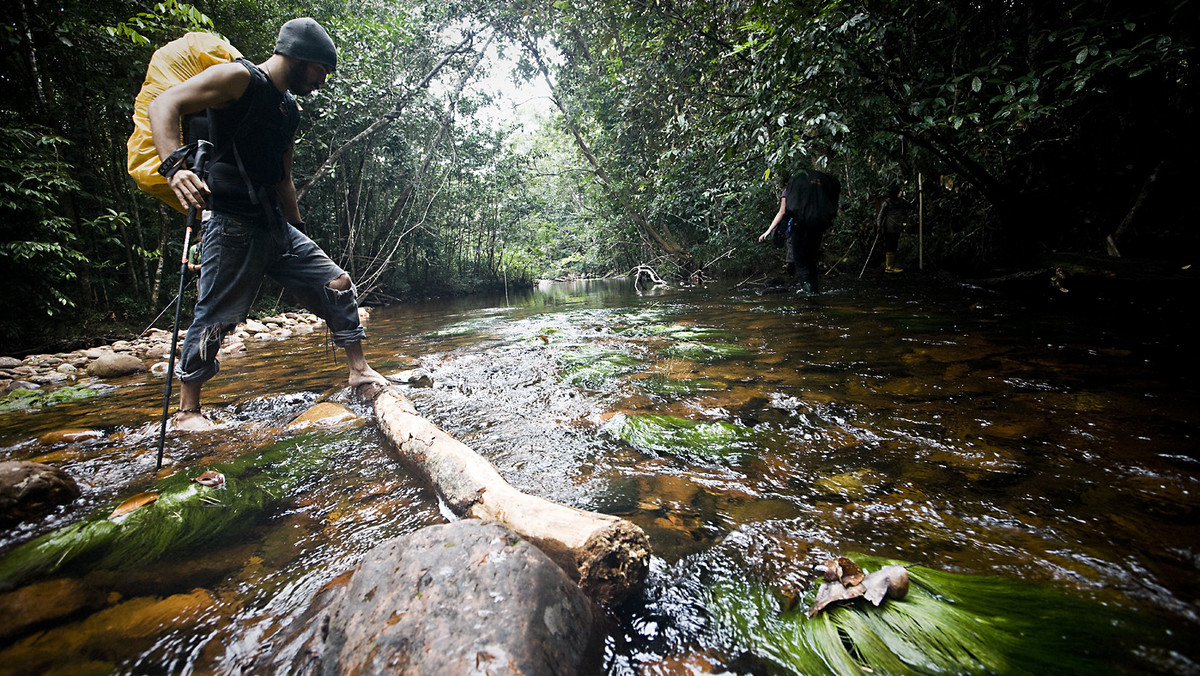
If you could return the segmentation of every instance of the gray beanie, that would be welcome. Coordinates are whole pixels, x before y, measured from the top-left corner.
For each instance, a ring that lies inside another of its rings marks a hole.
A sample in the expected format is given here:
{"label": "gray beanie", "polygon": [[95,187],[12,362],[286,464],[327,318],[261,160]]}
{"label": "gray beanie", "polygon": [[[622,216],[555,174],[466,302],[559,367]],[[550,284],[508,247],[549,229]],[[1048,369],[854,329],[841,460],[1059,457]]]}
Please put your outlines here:
{"label": "gray beanie", "polygon": [[335,45],[326,31],[318,22],[311,18],[304,17],[290,20],[281,26],[275,46],[274,52],[304,61],[314,62],[328,67],[331,71],[336,70],[337,56]]}

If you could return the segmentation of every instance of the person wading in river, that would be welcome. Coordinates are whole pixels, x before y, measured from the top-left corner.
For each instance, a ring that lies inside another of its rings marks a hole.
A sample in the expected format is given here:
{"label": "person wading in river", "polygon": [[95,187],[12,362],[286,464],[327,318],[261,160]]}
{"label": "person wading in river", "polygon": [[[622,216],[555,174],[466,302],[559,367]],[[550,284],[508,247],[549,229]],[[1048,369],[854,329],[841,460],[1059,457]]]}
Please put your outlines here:
{"label": "person wading in river", "polygon": [[758,241],[763,242],[774,235],[776,246],[783,246],[785,254],[783,273],[785,279],[791,279],[795,273],[795,268],[792,219],[786,212],[786,206],[787,184],[790,176],[785,173],[780,175],[779,182],[781,193],[779,209],[766,231],[759,236]]}
{"label": "person wading in river", "polygon": [[789,271],[792,264],[795,269],[797,290],[809,294],[819,294],[819,271],[818,267],[821,239],[837,214],[841,187],[837,179],[828,173],[804,167],[804,163],[799,163],[787,179],[786,187],[780,199],[780,208],[768,228],[758,239],[763,242],[782,223],[787,223],[790,217],[791,233],[789,240]]}
{"label": "person wading in river", "polygon": [[899,273],[904,271],[896,265],[899,240],[902,232],[904,223],[908,215],[914,207],[912,203],[900,198],[900,187],[894,184],[889,187],[887,195],[880,205],[876,221],[876,228],[878,235],[884,239],[885,261],[885,272],[890,273]]}
{"label": "person wading in river", "polygon": [[[247,316],[264,275],[269,275],[292,293],[305,306],[326,321],[335,344],[346,349],[350,386],[387,381],[366,363],[361,344],[366,334],[359,320],[356,290],[349,276],[300,230],[303,226],[291,172],[295,132],[299,123],[299,107],[292,95],[304,96],[320,88],[336,67],[336,47],[324,28],[312,18],[297,18],[282,24],[272,56],[258,66],[245,59],[212,66],[158,96],[148,108],[154,142],[171,189],[183,205],[212,210],[202,238],[199,289],[193,321],[186,334],[177,371],[181,382],[179,429],[204,429],[212,424],[200,414],[201,386],[219,371],[217,351],[224,336]],[[180,117],[207,109],[213,150],[207,182],[174,157],[180,137]]]}

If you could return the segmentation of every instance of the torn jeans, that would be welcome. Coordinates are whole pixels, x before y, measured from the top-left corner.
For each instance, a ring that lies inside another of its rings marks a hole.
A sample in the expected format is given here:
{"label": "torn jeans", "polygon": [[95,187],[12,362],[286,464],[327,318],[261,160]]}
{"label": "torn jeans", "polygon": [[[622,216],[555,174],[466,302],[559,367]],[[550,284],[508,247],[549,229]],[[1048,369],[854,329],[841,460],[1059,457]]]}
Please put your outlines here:
{"label": "torn jeans", "polygon": [[245,319],[256,297],[264,275],[269,276],[294,295],[302,305],[325,321],[337,346],[343,347],[366,337],[359,319],[355,287],[340,292],[327,285],[345,273],[308,237],[279,217],[277,223],[265,224],[264,219],[244,220],[217,213],[205,224],[201,248],[201,272],[193,322],[187,332],[176,372],[182,382],[204,382],[219,371],[217,355],[223,337]]}

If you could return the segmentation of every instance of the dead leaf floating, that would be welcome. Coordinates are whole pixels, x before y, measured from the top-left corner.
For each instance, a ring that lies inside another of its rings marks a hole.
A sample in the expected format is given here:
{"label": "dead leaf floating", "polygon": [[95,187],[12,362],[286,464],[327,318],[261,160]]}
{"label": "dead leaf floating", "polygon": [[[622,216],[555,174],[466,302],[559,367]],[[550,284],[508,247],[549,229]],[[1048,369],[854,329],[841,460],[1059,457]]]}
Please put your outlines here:
{"label": "dead leaf floating", "polygon": [[113,519],[123,516],[141,507],[151,503],[157,500],[159,496],[157,492],[151,491],[136,494],[127,499],[112,512],[108,518]]}
{"label": "dead leaf floating", "polygon": [[900,599],[906,597],[909,587],[909,577],[906,567],[899,565],[887,566],[873,573],[867,574],[852,561],[844,557],[827,560],[824,565],[824,579],[827,581],[820,586],[813,604],[807,611],[807,616],[811,618],[832,603],[864,597],[874,605],[879,606],[885,598]]}
{"label": "dead leaf floating", "polygon": [[909,576],[907,570],[904,566],[894,565],[885,567],[869,575],[863,580],[862,585],[865,589],[864,597],[874,605],[879,606],[885,598],[902,599],[907,595],[909,587]]}
{"label": "dead leaf floating", "polygon": [[223,474],[216,471],[211,470],[203,472],[200,476],[191,479],[190,481],[198,483],[205,486],[216,487],[223,487],[225,484],[225,478]]}

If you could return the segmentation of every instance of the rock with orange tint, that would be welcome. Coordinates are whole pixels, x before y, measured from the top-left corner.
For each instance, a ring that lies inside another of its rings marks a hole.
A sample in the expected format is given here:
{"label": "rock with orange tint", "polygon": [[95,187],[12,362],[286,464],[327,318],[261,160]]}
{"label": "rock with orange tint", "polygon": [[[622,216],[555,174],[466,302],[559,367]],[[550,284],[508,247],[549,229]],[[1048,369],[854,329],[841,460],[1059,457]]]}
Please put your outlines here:
{"label": "rock with orange tint", "polygon": [[0,595],[0,640],[18,636],[44,623],[68,617],[84,609],[96,609],[105,605],[105,593],[72,577],[35,583]]}
{"label": "rock with orange tint", "polygon": [[102,438],[104,435],[103,431],[90,429],[64,429],[43,434],[38,439],[41,444],[48,445],[63,443],[72,443]]}
{"label": "rock with orange tint", "polygon": [[219,599],[205,589],[196,589],[191,592],[167,597],[136,597],[96,612],[79,622],[63,625],[25,637],[0,650],[0,672],[6,673],[10,665],[20,665],[21,669],[12,673],[51,674],[125,673],[111,665],[129,655],[148,650],[166,636],[185,636],[206,633],[237,611],[239,604],[228,599]]}
{"label": "rock with orange tint", "polygon": [[288,429],[294,431],[313,427],[326,428],[348,427],[361,425],[365,423],[363,419],[346,406],[330,402],[321,402],[311,407],[288,424]]}

